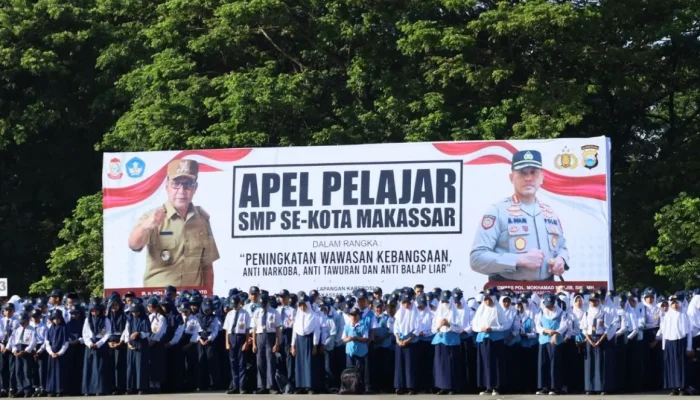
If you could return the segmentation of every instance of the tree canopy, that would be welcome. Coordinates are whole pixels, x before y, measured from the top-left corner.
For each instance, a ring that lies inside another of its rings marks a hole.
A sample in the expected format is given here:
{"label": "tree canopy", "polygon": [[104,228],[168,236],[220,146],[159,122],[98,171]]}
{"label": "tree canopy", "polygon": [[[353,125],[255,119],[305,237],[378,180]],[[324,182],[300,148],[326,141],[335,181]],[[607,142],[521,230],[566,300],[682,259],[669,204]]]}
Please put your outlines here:
{"label": "tree canopy", "polygon": [[700,181],[692,178],[699,170],[700,135],[696,135],[700,105],[700,2],[696,0],[406,0],[226,0],[9,0],[0,10],[0,185],[1,268],[10,279],[11,291],[40,293],[57,284],[84,293],[101,293],[101,245],[100,151],[122,151],[453,140],[609,136],[612,140],[613,257],[616,287],[656,284],[659,289],[697,284],[698,256],[692,245],[700,233],[691,228],[696,223]]}

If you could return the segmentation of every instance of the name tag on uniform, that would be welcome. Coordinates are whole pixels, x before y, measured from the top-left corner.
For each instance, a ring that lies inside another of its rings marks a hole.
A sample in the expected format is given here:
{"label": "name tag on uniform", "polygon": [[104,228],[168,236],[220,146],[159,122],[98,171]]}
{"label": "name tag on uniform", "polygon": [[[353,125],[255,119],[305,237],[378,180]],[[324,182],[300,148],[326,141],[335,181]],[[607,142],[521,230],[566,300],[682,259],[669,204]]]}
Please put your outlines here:
{"label": "name tag on uniform", "polygon": [[160,236],[172,236],[173,234],[173,232],[171,231],[161,231],[160,234]]}

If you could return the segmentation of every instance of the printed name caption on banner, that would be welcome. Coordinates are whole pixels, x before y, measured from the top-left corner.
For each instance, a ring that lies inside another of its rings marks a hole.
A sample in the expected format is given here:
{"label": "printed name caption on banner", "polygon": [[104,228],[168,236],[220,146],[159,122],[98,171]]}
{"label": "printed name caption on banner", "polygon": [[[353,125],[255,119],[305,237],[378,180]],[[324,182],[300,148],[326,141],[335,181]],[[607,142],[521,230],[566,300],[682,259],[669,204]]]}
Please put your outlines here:
{"label": "printed name caption on banner", "polygon": [[241,253],[240,257],[245,259],[245,265],[242,272],[242,277],[257,276],[313,276],[317,277],[345,275],[369,275],[430,274],[446,274],[448,269],[452,264],[448,249],[437,250],[366,250],[344,251],[288,252],[252,253]]}
{"label": "printed name caption on banner", "polygon": [[238,166],[234,166],[234,181],[232,238],[250,237],[409,234],[440,234],[461,233],[462,207],[462,165],[461,160],[404,162]]}

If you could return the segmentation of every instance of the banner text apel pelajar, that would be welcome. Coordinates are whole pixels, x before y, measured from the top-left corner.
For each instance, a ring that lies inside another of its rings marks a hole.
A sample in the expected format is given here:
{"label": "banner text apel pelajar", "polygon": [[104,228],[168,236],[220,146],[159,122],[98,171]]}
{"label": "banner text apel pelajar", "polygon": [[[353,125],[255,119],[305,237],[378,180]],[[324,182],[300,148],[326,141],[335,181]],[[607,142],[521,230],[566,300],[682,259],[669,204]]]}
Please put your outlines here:
{"label": "banner text apel pelajar", "polygon": [[457,160],[437,161],[315,164],[234,166],[234,181],[232,237],[310,236],[329,235],[461,233],[462,203],[462,163]]}

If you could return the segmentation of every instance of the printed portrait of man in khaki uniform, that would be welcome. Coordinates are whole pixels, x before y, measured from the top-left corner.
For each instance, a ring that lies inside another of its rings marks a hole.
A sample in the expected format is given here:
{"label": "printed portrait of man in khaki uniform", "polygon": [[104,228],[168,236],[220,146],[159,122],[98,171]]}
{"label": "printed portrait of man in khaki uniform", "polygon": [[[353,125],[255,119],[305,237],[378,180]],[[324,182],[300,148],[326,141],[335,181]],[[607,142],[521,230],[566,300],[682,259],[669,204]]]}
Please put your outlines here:
{"label": "printed portrait of man in khaki uniform", "polygon": [[213,285],[213,262],[219,259],[219,253],[213,236],[208,214],[201,207],[191,204],[196,191],[199,166],[197,161],[184,159],[171,161],[168,165],[165,189],[168,200],[163,206],[143,215],[129,236],[128,245],[133,251],[140,252],[145,246],[147,250],[144,287],[187,286],[204,286],[211,289]]}

